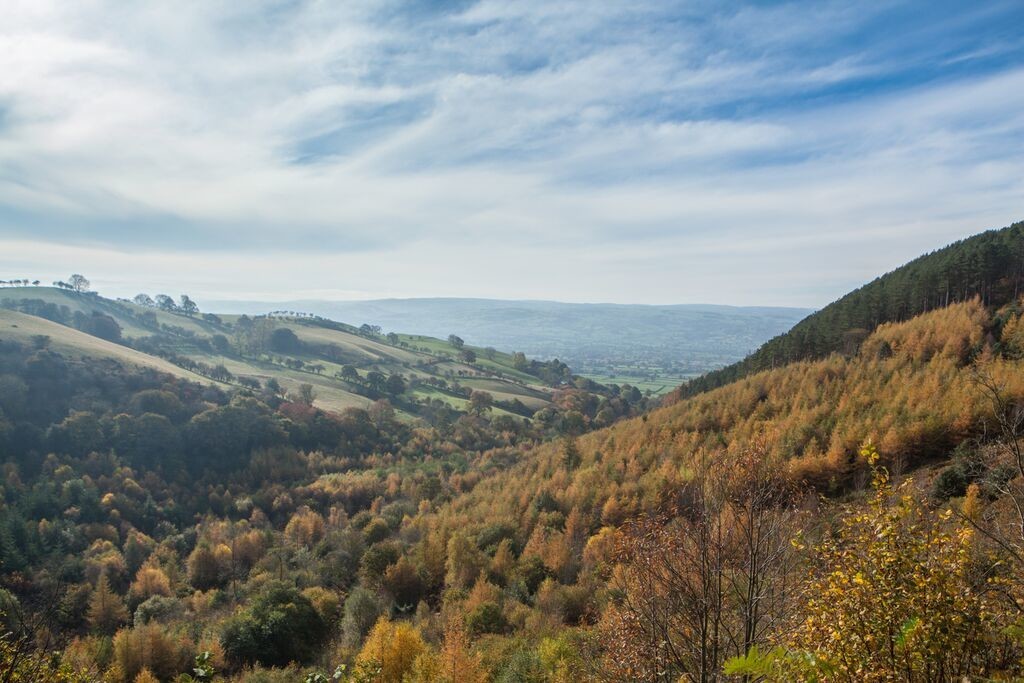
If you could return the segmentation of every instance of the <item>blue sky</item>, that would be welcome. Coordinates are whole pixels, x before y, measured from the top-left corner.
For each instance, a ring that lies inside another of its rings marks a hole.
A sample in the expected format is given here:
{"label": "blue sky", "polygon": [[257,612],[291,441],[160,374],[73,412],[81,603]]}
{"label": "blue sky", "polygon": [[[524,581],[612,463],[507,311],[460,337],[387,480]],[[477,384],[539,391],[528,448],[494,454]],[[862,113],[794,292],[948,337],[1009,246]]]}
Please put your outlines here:
{"label": "blue sky", "polygon": [[201,300],[462,296],[654,303],[714,303],[818,306],[914,256],[969,234],[1024,218],[1024,4],[1017,2],[726,3],[722,2],[199,2],[149,3],[16,1],[5,3],[0,30],[0,277],[53,279],[84,271],[105,294],[186,290]]}

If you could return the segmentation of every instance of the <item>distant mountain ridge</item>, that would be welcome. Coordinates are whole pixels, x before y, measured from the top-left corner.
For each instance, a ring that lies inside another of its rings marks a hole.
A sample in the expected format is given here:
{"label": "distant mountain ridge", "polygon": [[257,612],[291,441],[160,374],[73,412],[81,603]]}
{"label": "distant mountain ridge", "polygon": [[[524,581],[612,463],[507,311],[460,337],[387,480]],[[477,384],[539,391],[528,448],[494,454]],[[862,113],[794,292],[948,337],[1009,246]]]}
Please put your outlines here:
{"label": "distant mountain ridge", "polygon": [[803,360],[819,359],[838,351],[853,351],[870,332],[883,323],[904,321],[926,312],[978,297],[987,306],[1001,306],[1017,299],[1024,291],[1024,222],[1017,222],[1005,228],[985,231],[921,256],[849,293],[798,323],[790,330],[768,341],[755,352],[743,360],[695,379],[680,387],[680,396],[690,396],[731,383],[753,373]]}

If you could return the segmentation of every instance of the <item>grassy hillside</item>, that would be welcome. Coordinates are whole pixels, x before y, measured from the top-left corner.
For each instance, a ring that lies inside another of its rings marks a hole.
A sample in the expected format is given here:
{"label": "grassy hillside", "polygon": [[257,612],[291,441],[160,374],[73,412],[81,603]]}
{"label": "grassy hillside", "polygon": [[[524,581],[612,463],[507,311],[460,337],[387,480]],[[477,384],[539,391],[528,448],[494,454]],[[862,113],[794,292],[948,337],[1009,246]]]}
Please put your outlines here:
{"label": "grassy hillside", "polygon": [[727,384],[750,374],[796,361],[820,358],[834,352],[853,352],[872,329],[883,323],[906,320],[919,314],[978,297],[987,306],[1001,306],[1014,301],[1024,290],[1024,221],[999,230],[991,230],[960,241],[920,257],[855,290],[798,323],[791,330],[768,341],[755,352],[743,360],[690,381],[680,389],[680,395],[691,395]]}
{"label": "grassy hillside", "polygon": [[276,382],[283,394],[298,395],[303,385],[311,385],[317,407],[337,411],[352,407],[368,408],[377,399],[387,398],[401,414],[443,419],[445,412],[466,412],[472,391],[486,392],[493,397],[493,414],[523,419],[552,406],[554,394],[573,384],[573,376],[563,364],[538,362],[492,349],[463,345],[457,348],[447,341],[421,335],[381,334],[378,330],[302,315],[248,316],[182,312],[49,287],[13,287],[0,290],[0,306],[25,318],[31,315],[60,348],[77,354],[109,357],[171,370],[180,376],[203,378],[226,385],[253,386]]}
{"label": "grassy hillside", "polygon": [[151,369],[191,381],[215,383],[209,379],[179,367],[167,361],[79,331],[48,320],[10,310],[0,309],[0,341],[14,341],[28,345],[34,344],[36,338],[45,337],[48,341],[48,347],[69,357],[112,360],[137,367]]}

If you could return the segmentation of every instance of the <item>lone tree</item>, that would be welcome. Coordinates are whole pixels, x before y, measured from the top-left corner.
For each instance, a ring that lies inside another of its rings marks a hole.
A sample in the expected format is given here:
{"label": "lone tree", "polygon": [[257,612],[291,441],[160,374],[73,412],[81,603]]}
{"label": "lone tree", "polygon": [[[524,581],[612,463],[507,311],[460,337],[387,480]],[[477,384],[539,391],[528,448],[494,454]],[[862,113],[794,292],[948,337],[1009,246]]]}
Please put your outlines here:
{"label": "lone tree", "polygon": [[457,349],[462,349],[464,345],[464,340],[456,335],[454,334],[449,334],[447,342],[453,347]]}
{"label": "lone tree", "polygon": [[316,395],[313,384],[304,383],[300,385],[298,393],[296,397],[297,401],[306,405],[313,405]]}
{"label": "lone tree", "polygon": [[273,330],[270,336],[270,346],[273,351],[280,353],[296,353],[300,351],[302,347],[301,342],[295,333],[289,328],[282,327]]}
{"label": "lone tree", "polygon": [[199,312],[199,308],[195,303],[188,295],[182,294],[180,297],[180,310],[187,315],[191,317],[192,316]]}
{"label": "lone tree", "polygon": [[470,396],[469,403],[469,409],[471,413],[479,416],[492,409],[494,401],[493,395],[485,391],[473,390]]}
{"label": "lone tree", "polygon": [[80,274],[72,274],[68,283],[75,292],[82,293],[89,291],[91,284],[89,280]]}
{"label": "lone tree", "polygon": [[391,374],[388,378],[385,385],[385,389],[388,394],[396,396],[405,392],[406,388],[406,382],[400,374]]}

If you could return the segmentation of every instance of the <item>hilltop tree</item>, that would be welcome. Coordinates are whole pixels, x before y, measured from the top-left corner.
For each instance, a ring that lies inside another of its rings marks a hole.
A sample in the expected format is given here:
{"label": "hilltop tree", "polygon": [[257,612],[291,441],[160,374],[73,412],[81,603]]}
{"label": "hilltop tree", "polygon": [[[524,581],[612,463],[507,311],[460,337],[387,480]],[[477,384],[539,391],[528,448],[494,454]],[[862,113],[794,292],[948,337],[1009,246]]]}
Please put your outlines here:
{"label": "hilltop tree", "polygon": [[381,399],[376,401],[369,407],[367,412],[372,423],[379,429],[392,422],[395,418],[395,410],[387,399]]}
{"label": "hilltop tree", "polygon": [[199,312],[199,308],[195,303],[188,295],[182,294],[180,297],[180,305],[179,307],[182,312],[191,317]]}
{"label": "hilltop tree", "polygon": [[375,392],[379,392],[383,390],[386,382],[386,376],[382,373],[378,371],[369,371],[366,376],[366,382],[368,387]]}
{"label": "hilltop tree", "polygon": [[153,299],[148,294],[142,293],[138,293],[133,299],[133,303],[140,306],[151,307],[155,307],[156,305]]}
{"label": "hilltop tree", "polygon": [[316,393],[312,384],[306,383],[300,384],[300,385],[297,397],[298,402],[308,405],[313,405],[316,397]]}
{"label": "hilltop tree", "polygon": [[177,305],[173,299],[173,298],[165,294],[156,294],[155,300],[157,307],[161,310],[169,312],[173,312],[177,311]]}
{"label": "hilltop tree", "polygon": [[389,376],[385,386],[386,393],[395,396],[399,395],[405,392],[406,388],[406,383],[402,376],[396,373]]}
{"label": "hilltop tree", "polygon": [[458,349],[462,349],[464,345],[464,340],[458,336],[454,334],[450,334],[447,340],[449,344],[454,348]]}
{"label": "hilltop tree", "polygon": [[89,291],[91,284],[89,280],[80,274],[74,274],[70,277],[69,284],[70,288],[79,293],[83,293]]}

